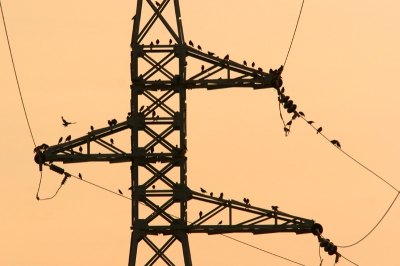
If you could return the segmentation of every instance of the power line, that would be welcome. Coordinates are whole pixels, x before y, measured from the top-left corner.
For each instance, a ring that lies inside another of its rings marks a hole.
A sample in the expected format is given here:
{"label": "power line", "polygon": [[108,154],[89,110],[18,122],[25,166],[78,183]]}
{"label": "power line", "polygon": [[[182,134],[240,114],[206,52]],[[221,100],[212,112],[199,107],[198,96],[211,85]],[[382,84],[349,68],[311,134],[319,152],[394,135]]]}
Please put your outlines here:
{"label": "power line", "polygon": [[359,265],[357,264],[345,257],[341,254],[341,257],[345,259],[351,263],[357,266]]}
{"label": "power line", "polygon": [[28,126],[32,139],[34,146],[35,148],[36,146],[36,145],[32,131],[28,118],[25,106],[23,99],[22,94],[20,87],[18,78],[14,61],[11,48],[8,34],[6,24],[2,6],[1,1],[0,2],[0,8],[2,15],[3,22],[5,30],[6,37],[8,45],[10,55],[12,63],[15,76],[20,97],[24,112],[25,116]]}
{"label": "power line", "polygon": [[287,53],[286,58],[284,62],[283,66],[285,66],[287,60],[291,49],[292,45],[297,29],[301,15],[304,3],[304,0],[302,2],[302,3],[298,18],[294,32],[292,38],[289,48]]}

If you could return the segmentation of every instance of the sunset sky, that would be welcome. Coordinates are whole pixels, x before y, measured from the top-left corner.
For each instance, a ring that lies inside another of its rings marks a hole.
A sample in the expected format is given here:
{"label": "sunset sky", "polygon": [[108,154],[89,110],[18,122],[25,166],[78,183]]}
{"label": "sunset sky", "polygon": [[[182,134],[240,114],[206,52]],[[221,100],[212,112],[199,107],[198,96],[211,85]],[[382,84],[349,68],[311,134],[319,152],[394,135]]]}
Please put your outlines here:
{"label": "sunset sky", "polygon": [[[339,246],[349,245],[361,239],[375,226],[397,195],[395,190],[340,151],[300,118],[294,121],[286,138],[279,112],[276,91],[271,89],[230,88],[216,91],[192,90],[187,91],[188,133],[188,186],[197,192],[202,187],[217,194],[223,191],[226,198],[242,201],[243,197],[249,198],[253,206],[270,209],[271,205],[278,205],[283,212],[314,220],[324,227],[324,236]],[[400,19],[400,1],[393,0],[383,1],[322,1],[305,1],[298,29],[282,76],[285,89],[308,120],[313,120],[327,138],[339,140],[343,150],[399,190],[400,118],[398,112],[400,93]],[[73,139],[86,135],[92,125],[96,128],[106,127],[109,119],[124,120],[130,107],[130,44],[136,4],[134,0],[112,1],[77,0],[61,1],[20,1],[2,0],[2,5],[22,94],[35,142],[55,145],[60,137],[71,135]],[[40,178],[39,166],[32,160],[34,147],[26,121],[9,53],[4,25],[0,29],[0,122],[1,215],[0,242],[0,265],[128,265],[131,230],[131,201],[73,178],[68,180],[53,200],[37,201],[36,196]],[[190,40],[221,57],[229,54],[231,60],[253,62],[265,70],[279,68],[285,61],[302,2],[290,0],[241,0],[197,1],[180,0],[180,5],[186,43]],[[189,241],[193,265],[297,265],[290,262],[219,235],[189,234]],[[339,248],[338,252],[358,265],[400,265],[399,219],[400,202],[396,201],[384,220],[366,239],[353,247]],[[318,240],[311,234],[298,235],[287,233],[258,235],[246,234],[228,234],[233,238],[304,265],[319,265]],[[83,179],[116,192],[120,189],[130,198],[130,163],[113,164],[101,163],[58,164],[73,175],[83,174]],[[41,199],[54,195],[63,177],[44,167],[40,193]],[[158,21],[145,40],[145,45],[159,38],[162,44],[167,44],[170,37]],[[137,265],[143,265],[153,254],[144,243],[140,243]],[[166,254],[178,265],[182,265],[181,246],[177,242]],[[130,132],[114,137],[115,145],[130,145]],[[188,220],[195,220],[202,204],[188,208]],[[334,257],[320,250],[324,265],[334,265]],[[61,116],[76,123],[66,128],[62,126]],[[199,71],[200,65],[188,64],[188,71]],[[354,265],[342,258],[338,265]],[[165,15],[172,15],[173,0]],[[288,121],[291,116],[283,111],[284,120]],[[165,265],[160,259],[155,265]],[[149,15],[147,6],[143,16]]]}

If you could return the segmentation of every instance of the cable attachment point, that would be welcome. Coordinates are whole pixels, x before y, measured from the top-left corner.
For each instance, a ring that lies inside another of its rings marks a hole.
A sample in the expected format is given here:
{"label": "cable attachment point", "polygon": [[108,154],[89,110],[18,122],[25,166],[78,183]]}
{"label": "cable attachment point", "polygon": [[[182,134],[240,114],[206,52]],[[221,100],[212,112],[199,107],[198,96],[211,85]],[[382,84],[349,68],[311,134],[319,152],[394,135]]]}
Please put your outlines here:
{"label": "cable attachment point", "polygon": [[64,172],[64,176],[65,175],[61,183],[61,185],[64,185],[69,177],[71,177],[71,174],[67,173],[69,172]]}
{"label": "cable attachment point", "polygon": [[53,164],[50,165],[50,170],[54,171],[60,174],[64,174],[64,169]]}

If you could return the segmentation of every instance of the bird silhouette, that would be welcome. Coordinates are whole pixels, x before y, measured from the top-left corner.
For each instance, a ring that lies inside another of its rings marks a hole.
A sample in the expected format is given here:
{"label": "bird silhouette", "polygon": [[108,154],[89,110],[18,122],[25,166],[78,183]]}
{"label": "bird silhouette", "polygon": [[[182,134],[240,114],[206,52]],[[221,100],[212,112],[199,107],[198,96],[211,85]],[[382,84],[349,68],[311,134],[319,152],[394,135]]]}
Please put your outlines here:
{"label": "bird silhouette", "polygon": [[274,211],[278,211],[278,206],[271,206],[271,207]]}
{"label": "bird silhouette", "polygon": [[94,129],[94,127],[92,126],[90,128],[92,132]]}
{"label": "bird silhouette", "polygon": [[113,146],[114,142],[114,141],[111,137],[110,142]]}
{"label": "bird silhouette", "polygon": [[306,115],[301,111],[297,112],[300,113],[298,114],[304,117]]}
{"label": "bird silhouette", "polygon": [[118,192],[122,195],[123,195],[122,191],[119,189],[118,188]]}
{"label": "bird silhouette", "polygon": [[199,44],[197,48],[201,51],[202,51],[202,48]]}
{"label": "bird silhouette", "polygon": [[173,44],[172,43],[172,39],[169,39],[169,45]]}
{"label": "bird silhouette", "polygon": [[317,130],[317,134],[321,132],[322,131],[322,127],[319,127]]}
{"label": "bird silhouette", "polygon": [[215,53],[208,51],[208,55],[209,55],[213,56]]}
{"label": "bird silhouette", "polygon": [[194,46],[194,45],[192,41],[190,39],[189,41],[189,46],[190,44],[193,48]]}
{"label": "bird silhouette", "polygon": [[66,127],[71,124],[76,124],[76,122],[68,122],[62,117],[64,116],[61,116],[63,123],[64,127]]}
{"label": "bird silhouette", "polygon": [[229,60],[229,54],[227,54],[224,58],[224,60]]}
{"label": "bird silhouette", "polygon": [[201,210],[199,213],[199,217],[201,218],[203,213],[202,212]]}
{"label": "bird silhouette", "polygon": [[156,114],[155,110],[153,110],[152,113],[152,118],[154,118]]}
{"label": "bird silhouette", "polygon": [[205,189],[201,188],[200,188],[202,193],[207,193],[207,191]]}
{"label": "bird silhouette", "polygon": [[221,191],[219,198],[219,199],[223,199],[223,195],[224,195]]}
{"label": "bird silhouette", "polygon": [[142,106],[141,107],[139,111],[140,112],[142,112],[145,106],[144,105]]}
{"label": "bird silhouette", "polygon": [[155,185],[152,185],[152,188],[155,189]]}
{"label": "bird silhouette", "polygon": [[109,127],[110,126],[112,126],[112,124],[111,120],[108,120]]}
{"label": "bird silhouette", "polygon": [[111,121],[112,125],[116,126],[115,125],[117,124],[117,120],[116,119],[112,119]]}
{"label": "bird silhouette", "polygon": [[337,147],[341,148],[341,146],[338,140],[331,140],[331,142],[332,144],[337,146]]}
{"label": "bird silhouette", "polygon": [[154,146],[150,148],[150,153],[154,153]]}
{"label": "bird silhouette", "polygon": [[245,66],[247,66],[247,63],[244,59],[243,64]]}
{"label": "bird silhouette", "polygon": [[72,140],[71,139],[71,135],[68,135],[65,140],[65,142]]}
{"label": "bird silhouette", "polygon": [[204,65],[202,65],[201,68],[202,72],[204,72]]}
{"label": "bird silhouette", "polygon": [[218,224],[218,225],[222,224],[222,219]]}
{"label": "bird silhouette", "polygon": [[210,194],[211,198],[213,196],[213,192],[211,192]]}
{"label": "bird silhouette", "polygon": [[79,152],[82,153],[83,149],[80,145],[79,150]]}
{"label": "bird silhouette", "polygon": [[157,7],[158,7],[160,6],[160,2],[159,4],[156,0],[155,2]]}
{"label": "bird silhouette", "polygon": [[59,141],[58,142],[59,145],[62,141],[63,139],[63,137],[60,137]]}
{"label": "bird silhouette", "polygon": [[264,70],[260,67],[257,69],[262,72]]}
{"label": "bird silhouette", "polygon": [[150,44],[150,48],[152,51],[152,48],[154,45],[152,41]]}
{"label": "bird silhouette", "polygon": [[255,62],[253,62],[252,65],[253,69],[255,66]]}
{"label": "bird silhouette", "polygon": [[82,180],[82,176],[80,172],[78,175],[81,180]]}
{"label": "bird silhouette", "polygon": [[312,123],[313,125],[314,121],[310,121],[312,120],[306,122],[311,125]]}
{"label": "bird silhouette", "polygon": [[159,42],[160,42],[158,38],[156,41],[157,46],[158,44],[159,46]]}

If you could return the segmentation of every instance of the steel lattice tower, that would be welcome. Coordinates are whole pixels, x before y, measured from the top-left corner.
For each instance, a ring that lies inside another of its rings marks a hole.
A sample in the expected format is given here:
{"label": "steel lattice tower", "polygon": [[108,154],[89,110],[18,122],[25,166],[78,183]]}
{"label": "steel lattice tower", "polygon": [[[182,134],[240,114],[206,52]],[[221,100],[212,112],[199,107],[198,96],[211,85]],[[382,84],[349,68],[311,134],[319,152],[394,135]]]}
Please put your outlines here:
{"label": "steel lattice tower", "polygon": [[[86,135],[68,142],[52,146],[41,153],[41,160],[35,157],[38,163],[61,161],[65,163],[71,163],[95,161],[107,161],[111,163],[130,162],[132,193],[132,230],[129,261],[129,266],[136,265],[138,247],[140,243],[145,243],[154,251],[154,255],[149,259],[146,265],[152,265],[160,258],[167,265],[176,265],[164,254],[177,240],[181,243],[185,265],[192,265],[188,237],[188,233],[222,234],[226,233],[245,232],[256,234],[274,233],[278,232],[311,233],[317,224],[312,220],[294,216],[277,210],[264,209],[233,200],[224,199],[222,195],[210,196],[191,190],[187,185],[187,172],[186,89],[206,88],[210,90],[237,87],[248,87],[256,89],[274,88],[278,89],[282,84],[281,71],[275,70],[268,73],[245,66],[229,59],[228,55],[223,58],[193,48],[185,43],[179,4],[179,0],[165,0],[155,4],[149,0],[137,0],[137,7],[134,22],[131,46],[131,113],[123,123],[112,123],[107,127],[91,131]],[[145,37],[157,21],[161,22],[171,36],[170,44],[142,43]],[[190,200],[207,202],[215,207],[193,222],[187,221],[187,205]],[[102,139],[125,130],[131,130],[131,152],[126,152]],[[209,66],[190,77],[186,71],[186,62],[189,57],[204,63]],[[226,224],[205,225],[208,220],[224,210],[228,212],[229,220]],[[164,245],[158,248],[148,236],[159,234],[170,236]],[[233,223],[233,212],[247,212],[253,218]],[[145,4],[149,5],[153,13],[148,21],[142,21],[142,9]],[[173,5],[175,17],[169,20],[162,13],[168,5]],[[92,145],[99,145],[110,152],[105,154],[91,152]],[[85,152],[76,152],[74,148],[85,146]],[[149,215],[141,216],[145,209],[152,211]],[[162,218],[164,225],[157,224],[155,220]],[[179,210],[173,215],[170,210],[174,207]],[[144,101],[151,103],[140,109]],[[160,205],[156,203],[155,199],[164,202]],[[157,181],[157,190],[152,188]]]}

